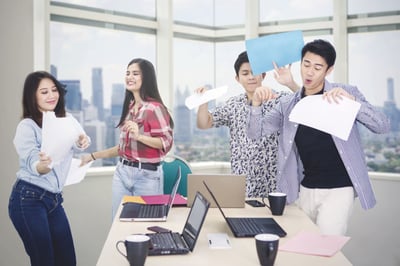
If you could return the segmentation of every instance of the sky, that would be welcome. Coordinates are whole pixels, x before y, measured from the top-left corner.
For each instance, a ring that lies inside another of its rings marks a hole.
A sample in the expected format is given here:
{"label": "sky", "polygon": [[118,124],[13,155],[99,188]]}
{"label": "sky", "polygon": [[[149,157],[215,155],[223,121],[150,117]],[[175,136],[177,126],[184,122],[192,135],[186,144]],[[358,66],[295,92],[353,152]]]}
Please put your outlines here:
{"label": "sky", "polygon": [[[91,100],[91,68],[96,67],[103,67],[105,106],[109,106],[111,95],[111,83],[124,83],[124,78],[126,67],[129,61],[136,57],[146,58],[155,64],[156,54],[155,37],[148,34],[134,33],[52,22],[50,31],[51,45],[50,62],[58,67],[58,79],[80,79],[84,98]],[[400,104],[400,54],[397,49],[400,45],[400,31],[349,34],[349,83],[357,86],[372,104],[382,106],[387,97],[386,84],[388,76],[394,78],[396,103]],[[175,87],[194,89],[205,84],[228,85],[237,93],[242,91],[234,79],[233,63],[237,56],[245,47],[244,42],[220,43],[216,44],[216,52],[217,58],[214,63],[214,46],[209,43],[188,40],[174,39],[174,81]],[[206,24],[212,24],[214,19],[217,25],[232,24],[243,24],[243,1],[239,0],[222,1],[216,0],[217,7],[215,17],[209,14],[210,6],[214,0],[197,1],[193,0],[174,0],[175,7],[174,11],[176,19]],[[332,2],[328,0],[282,0],[280,1],[263,1],[260,5],[261,10],[260,15],[261,21],[281,19],[296,19],[301,17],[330,16],[332,12]],[[134,6],[131,1],[123,0],[84,0],[85,4],[100,7],[112,7],[117,10],[129,11],[133,10],[149,16],[155,13],[152,0],[144,0],[136,1]],[[400,10],[400,1],[396,0],[364,1],[360,0],[349,0],[349,13],[359,13],[392,10]],[[297,82],[301,85],[299,63],[293,63],[292,72]],[[264,83],[275,88],[281,88],[274,80],[271,73],[267,73],[267,77]],[[216,67],[218,76],[213,80],[213,72]],[[79,4],[82,0],[67,1]],[[331,36],[317,36],[330,40]],[[306,42],[315,37],[305,37]],[[158,84],[161,89],[164,84]],[[230,10],[226,12],[228,5]],[[334,75],[327,79],[333,79]]]}

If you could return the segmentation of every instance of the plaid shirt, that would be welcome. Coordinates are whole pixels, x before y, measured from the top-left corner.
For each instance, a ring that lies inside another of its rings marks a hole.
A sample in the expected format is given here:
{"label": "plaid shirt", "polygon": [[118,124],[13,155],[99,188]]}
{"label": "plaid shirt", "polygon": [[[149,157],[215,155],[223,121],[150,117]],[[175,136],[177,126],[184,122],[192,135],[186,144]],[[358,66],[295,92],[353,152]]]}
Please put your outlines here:
{"label": "plaid shirt", "polygon": [[161,161],[164,156],[168,153],[172,146],[173,142],[173,134],[172,129],[170,126],[170,117],[167,111],[163,105],[154,101],[147,102],[143,101],[139,107],[138,112],[134,114],[134,101],[132,101],[129,107],[130,109],[125,121],[131,120],[138,124],[140,134],[151,137],[157,137],[161,139],[163,147],[162,149],[153,148],[133,139],[126,130],[123,130],[121,125],[119,148],[119,156],[130,161],[137,161],[147,163],[157,163]]}

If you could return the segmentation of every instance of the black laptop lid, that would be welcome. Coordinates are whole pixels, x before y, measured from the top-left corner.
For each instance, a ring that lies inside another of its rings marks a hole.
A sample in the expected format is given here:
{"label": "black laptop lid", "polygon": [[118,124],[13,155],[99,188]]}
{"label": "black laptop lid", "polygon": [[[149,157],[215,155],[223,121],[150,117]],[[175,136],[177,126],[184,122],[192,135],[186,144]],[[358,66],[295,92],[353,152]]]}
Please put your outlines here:
{"label": "black laptop lid", "polygon": [[[208,186],[204,180],[203,183],[209,192],[230,228],[235,237],[252,237],[257,234],[264,233],[273,233],[278,235],[282,237],[286,236],[286,233],[280,226],[273,218],[265,217],[230,217],[232,218],[226,217],[215,196],[211,190]],[[240,220],[243,222],[249,223],[250,221],[257,224],[256,229],[257,227],[257,232],[253,231],[253,232],[248,231],[247,233],[245,229],[238,227],[234,227],[234,223]],[[247,222],[244,220],[248,220]],[[241,231],[238,230],[245,230]]]}
{"label": "black laptop lid", "polygon": [[190,251],[193,251],[195,245],[209,208],[210,204],[206,198],[199,192],[197,192],[194,200],[189,214],[182,232],[182,236],[188,247]]}
{"label": "black laptop lid", "polygon": [[222,214],[225,220],[227,220],[227,219],[221,207],[216,198],[214,194],[208,186],[204,180],[203,183],[206,188],[210,194],[216,204],[218,208]]}

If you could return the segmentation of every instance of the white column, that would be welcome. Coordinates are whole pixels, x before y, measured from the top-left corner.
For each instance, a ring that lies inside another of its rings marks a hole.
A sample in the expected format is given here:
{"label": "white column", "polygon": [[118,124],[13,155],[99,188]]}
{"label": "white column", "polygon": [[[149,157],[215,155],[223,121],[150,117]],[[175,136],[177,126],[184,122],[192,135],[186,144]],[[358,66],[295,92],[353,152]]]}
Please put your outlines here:
{"label": "white column", "polygon": [[49,70],[50,66],[50,40],[49,35],[50,19],[49,10],[50,0],[34,0],[33,3],[33,44],[34,66],[34,70]]}
{"label": "white column", "polygon": [[248,0],[246,1],[246,6],[245,27],[245,39],[249,39],[258,37],[259,35],[259,0]]}
{"label": "white column", "polygon": [[335,65],[335,77],[334,75],[335,82],[348,83],[348,46],[347,23],[347,0],[333,0],[333,38],[336,51],[337,55]]}
{"label": "white column", "polygon": [[174,90],[173,85],[173,23],[172,0],[163,0],[159,1],[156,1],[157,7],[157,16],[158,28],[156,37],[157,39],[157,55],[156,53],[157,61],[157,74],[158,84],[161,96],[164,102],[167,107],[172,113],[173,107],[173,95]]}

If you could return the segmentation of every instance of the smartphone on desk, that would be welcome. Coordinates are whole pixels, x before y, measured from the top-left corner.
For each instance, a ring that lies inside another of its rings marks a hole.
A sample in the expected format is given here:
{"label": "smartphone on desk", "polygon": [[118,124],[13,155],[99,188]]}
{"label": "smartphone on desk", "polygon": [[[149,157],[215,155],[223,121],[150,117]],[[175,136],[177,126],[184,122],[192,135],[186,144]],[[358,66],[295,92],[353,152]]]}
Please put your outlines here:
{"label": "smartphone on desk", "polygon": [[246,200],[245,202],[251,206],[256,207],[263,207],[266,205],[262,202],[257,200]]}
{"label": "smartphone on desk", "polygon": [[158,226],[151,226],[147,228],[149,230],[154,232],[159,233],[171,232],[171,230],[169,230],[169,229]]}

